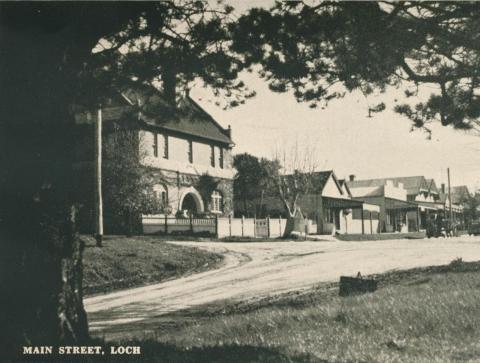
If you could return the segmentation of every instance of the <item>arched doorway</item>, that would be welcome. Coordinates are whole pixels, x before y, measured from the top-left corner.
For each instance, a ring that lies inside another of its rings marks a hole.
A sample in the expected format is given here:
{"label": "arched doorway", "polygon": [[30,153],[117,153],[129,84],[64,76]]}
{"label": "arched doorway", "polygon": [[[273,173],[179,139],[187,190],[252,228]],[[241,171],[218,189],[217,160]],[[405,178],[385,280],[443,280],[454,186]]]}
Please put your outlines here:
{"label": "arched doorway", "polygon": [[187,193],[184,198],[181,206],[181,210],[186,211],[184,210],[188,211],[189,214],[195,214],[198,212],[197,205],[195,198],[192,193]]}
{"label": "arched doorway", "polygon": [[193,187],[188,187],[190,188],[185,189],[181,195],[179,202],[178,208],[180,213],[181,212],[185,215],[200,213],[204,211],[204,205],[201,197],[197,190]]}

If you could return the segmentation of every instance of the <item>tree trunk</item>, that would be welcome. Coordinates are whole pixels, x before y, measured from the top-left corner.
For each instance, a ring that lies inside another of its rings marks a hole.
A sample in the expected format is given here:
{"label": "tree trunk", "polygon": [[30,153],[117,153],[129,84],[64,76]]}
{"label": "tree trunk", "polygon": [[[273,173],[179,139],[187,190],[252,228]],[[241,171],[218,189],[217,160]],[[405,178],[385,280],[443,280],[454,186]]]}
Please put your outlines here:
{"label": "tree trunk", "polygon": [[[2,164],[0,170],[0,277],[1,297],[0,320],[1,332],[0,361],[7,361],[19,353],[22,345],[80,344],[88,339],[88,325],[82,301],[82,245],[75,232],[75,219],[74,194],[76,190],[76,179],[73,174],[74,126],[68,107],[73,103],[73,72],[67,68],[66,61],[65,42],[76,42],[67,37],[42,33],[33,23],[29,28],[13,29],[6,27],[0,29],[3,53],[0,58],[0,98],[2,102],[0,120],[0,139]],[[21,19],[28,23],[31,19]]]}

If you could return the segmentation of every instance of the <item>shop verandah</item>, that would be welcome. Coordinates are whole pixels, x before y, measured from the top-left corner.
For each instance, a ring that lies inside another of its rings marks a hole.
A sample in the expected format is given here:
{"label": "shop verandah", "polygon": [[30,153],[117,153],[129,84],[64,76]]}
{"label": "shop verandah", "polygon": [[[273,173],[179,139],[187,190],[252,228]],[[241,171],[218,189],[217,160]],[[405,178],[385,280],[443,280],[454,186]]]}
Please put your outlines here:
{"label": "shop verandah", "polygon": [[383,224],[380,231],[389,233],[396,232],[406,233],[409,232],[418,232],[420,229],[420,208],[416,203],[389,198],[384,198],[384,215],[380,217],[382,225]]}
{"label": "shop verandah", "polygon": [[369,234],[378,233],[378,224],[380,207],[375,205],[356,200],[330,197],[322,197],[321,206],[317,212],[317,218],[318,234],[333,234],[337,233],[344,234]]}

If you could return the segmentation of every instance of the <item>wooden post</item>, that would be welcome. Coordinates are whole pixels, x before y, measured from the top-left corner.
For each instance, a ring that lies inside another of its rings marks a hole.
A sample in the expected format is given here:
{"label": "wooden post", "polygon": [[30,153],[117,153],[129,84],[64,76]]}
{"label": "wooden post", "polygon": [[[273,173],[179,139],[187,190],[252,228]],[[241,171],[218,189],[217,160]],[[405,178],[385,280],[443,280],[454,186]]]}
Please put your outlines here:
{"label": "wooden post", "polygon": [[280,216],[278,220],[279,222],[279,237],[283,236],[282,235],[281,219],[281,218]]}
{"label": "wooden post", "polygon": [[242,214],[241,223],[241,236],[244,237],[244,217]]}
{"label": "wooden post", "polygon": [[216,238],[219,238],[219,218],[217,214],[215,217],[215,234]]}
{"label": "wooden post", "polygon": [[[418,206],[416,210],[417,222],[417,232],[421,231],[420,230],[420,215]],[[428,218],[427,216],[426,218]]]}
{"label": "wooden post", "polygon": [[270,238],[270,218],[268,215],[266,219],[267,225],[267,238]]}
{"label": "wooden post", "polygon": [[165,216],[164,220],[165,224],[165,228],[164,230],[165,234],[168,234],[168,218],[166,213],[165,212]]}
{"label": "wooden post", "polygon": [[256,231],[256,225],[257,227],[256,219],[256,215],[255,215],[253,220],[254,228],[254,236],[255,238],[257,234]]}
{"label": "wooden post", "polygon": [[449,210],[449,214],[450,216],[448,226],[449,230],[451,227],[451,225],[453,218],[452,204],[451,193],[450,174],[450,170],[451,169],[447,168],[448,187],[448,192]]}
{"label": "wooden post", "polygon": [[361,213],[362,229],[362,235],[365,234],[364,227],[364,214],[363,203],[361,206]]}
{"label": "wooden post", "polygon": [[190,226],[190,230],[193,235],[194,230],[193,229],[193,216],[191,212],[189,216]]}
{"label": "wooden post", "polygon": [[370,226],[370,230],[371,234],[373,234],[373,230],[372,215],[372,211],[369,211]]}
{"label": "wooden post", "polygon": [[229,236],[232,237],[232,217],[230,213],[229,218]]}
{"label": "wooden post", "polygon": [[98,110],[97,117],[95,132],[95,153],[96,165],[95,172],[96,212],[96,234],[95,236],[98,248],[102,246],[103,238],[103,211],[102,188],[102,110],[101,105]]}

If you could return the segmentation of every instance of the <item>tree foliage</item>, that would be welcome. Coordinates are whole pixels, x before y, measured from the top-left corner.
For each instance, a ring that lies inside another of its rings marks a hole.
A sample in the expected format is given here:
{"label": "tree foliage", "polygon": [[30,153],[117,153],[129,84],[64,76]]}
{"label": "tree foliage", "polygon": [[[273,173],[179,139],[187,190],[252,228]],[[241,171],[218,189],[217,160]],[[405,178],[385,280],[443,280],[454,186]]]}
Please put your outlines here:
{"label": "tree foliage", "polygon": [[[478,30],[480,26],[480,4],[476,2],[419,2],[415,1],[395,2],[364,2],[297,1],[293,2],[279,2],[272,10],[252,9],[247,15],[240,17],[234,36],[234,49],[242,54],[245,65],[261,64],[260,74],[269,82],[271,90],[278,92],[292,91],[298,102],[308,102],[312,108],[319,103],[325,103],[334,98],[343,97],[346,91],[359,90],[367,95],[376,90],[384,91],[388,86],[412,85],[416,87],[431,85],[434,89],[426,101],[396,106],[396,111],[412,120],[415,127],[426,128],[428,123],[436,120],[459,129],[479,128],[480,105],[479,90],[479,66],[480,59]],[[417,92],[407,91],[406,96],[415,96]]]}
{"label": "tree foliage", "polygon": [[134,222],[141,214],[153,214],[162,212],[167,206],[162,204],[162,200],[154,195],[154,187],[159,177],[154,170],[143,163],[146,156],[139,146],[140,141],[138,129],[124,122],[113,125],[104,139],[103,145],[104,149],[103,168],[104,197],[105,213],[106,217],[111,223],[112,232],[119,232],[118,229],[122,227],[122,232],[131,234]]}
{"label": "tree foliage", "polygon": [[256,208],[256,204],[260,199],[260,202],[269,185],[269,180],[267,163],[267,159],[260,159],[253,155],[246,153],[234,155],[233,166],[237,171],[234,181],[234,197],[237,203],[242,203],[243,212],[249,215],[253,215],[257,214]]}

